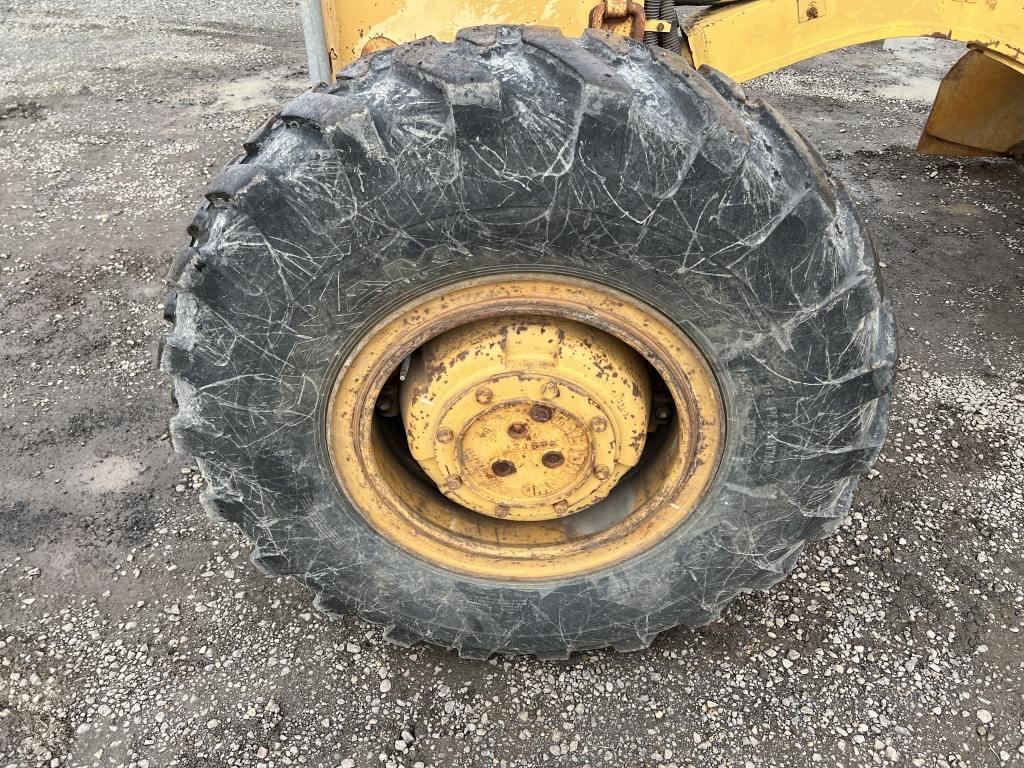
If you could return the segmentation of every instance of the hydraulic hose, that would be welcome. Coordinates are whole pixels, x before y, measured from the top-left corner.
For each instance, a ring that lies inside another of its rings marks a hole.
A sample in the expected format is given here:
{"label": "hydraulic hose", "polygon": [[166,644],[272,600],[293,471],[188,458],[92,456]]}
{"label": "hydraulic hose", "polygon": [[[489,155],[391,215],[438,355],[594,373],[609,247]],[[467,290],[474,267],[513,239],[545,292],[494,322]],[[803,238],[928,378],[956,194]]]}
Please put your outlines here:
{"label": "hydraulic hose", "polygon": [[675,8],[675,4],[674,0],[660,0],[660,12],[658,18],[671,22],[668,32],[658,33],[659,43],[661,46],[674,53],[680,53],[681,49],[681,42],[678,17]]}

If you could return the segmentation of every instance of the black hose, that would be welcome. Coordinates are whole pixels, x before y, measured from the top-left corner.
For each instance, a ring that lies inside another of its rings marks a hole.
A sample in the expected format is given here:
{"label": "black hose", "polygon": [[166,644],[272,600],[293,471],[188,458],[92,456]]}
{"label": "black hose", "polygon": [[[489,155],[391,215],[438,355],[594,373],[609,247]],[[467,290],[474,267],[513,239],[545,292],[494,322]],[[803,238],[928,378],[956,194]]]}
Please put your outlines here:
{"label": "black hose", "polygon": [[674,53],[680,53],[681,49],[681,40],[679,28],[678,16],[675,9],[675,4],[674,0],[660,0],[660,9],[659,18],[670,22],[670,27],[668,31],[658,34],[659,40],[659,44],[664,48]]}
{"label": "black hose", "polygon": [[[655,19],[659,16],[662,0],[644,0],[644,8],[646,19]],[[643,42],[647,45],[659,45],[659,34],[656,32],[651,32],[644,30]]]}

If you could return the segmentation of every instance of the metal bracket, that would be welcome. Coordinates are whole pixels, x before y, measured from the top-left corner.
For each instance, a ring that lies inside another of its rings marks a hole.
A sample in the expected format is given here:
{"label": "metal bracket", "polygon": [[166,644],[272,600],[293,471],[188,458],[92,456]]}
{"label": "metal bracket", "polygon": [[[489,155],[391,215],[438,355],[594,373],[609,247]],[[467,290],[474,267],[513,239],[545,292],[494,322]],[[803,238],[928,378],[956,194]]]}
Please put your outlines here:
{"label": "metal bracket", "polygon": [[646,16],[643,6],[638,3],[627,0],[606,0],[590,10],[589,19],[589,28],[604,29],[633,39],[642,42],[646,23]]}

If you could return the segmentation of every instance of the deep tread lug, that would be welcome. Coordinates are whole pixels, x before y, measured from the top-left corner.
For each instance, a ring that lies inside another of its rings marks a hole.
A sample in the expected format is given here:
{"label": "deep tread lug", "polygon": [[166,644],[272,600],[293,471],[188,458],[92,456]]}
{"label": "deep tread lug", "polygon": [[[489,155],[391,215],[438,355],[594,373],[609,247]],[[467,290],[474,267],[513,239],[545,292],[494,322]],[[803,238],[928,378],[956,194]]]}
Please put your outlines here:
{"label": "deep tread lug", "polygon": [[749,104],[747,95],[743,88],[737,84],[734,80],[715,68],[705,64],[699,68],[699,74],[717,91],[725,98],[741,105]]}
{"label": "deep tread lug", "polygon": [[207,486],[200,494],[200,501],[210,519],[217,522],[238,524],[242,518],[241,511],[235,506],[231,504],[230,500],[217,494]]}
{"label": "deep tread lug", "polygon": [[190,245],[195,245],[200,238],[205,235],[208,230],[209,222],[209,204],[205,200],[198,208],[192,220],[188,226],[187,231],[192,241]]}
{"label": "deep tread lug", "polygon": [[336,596],[327,595],[321,592],[317,594],[313,601],[313,607],[333,619],[340,619],[355,612],[352,605]]}
{"label": "deep tread lug", "polygon": [[163,312],[163,319],[167,322],[172,324],[175,323],[177,299],[177,292],[171,291],[165,297]]}
{"label": "deep tread lug", "polygon": [[268,169],[262,166],[251,164],[235,164],[226,168],[208,189],[205,196],[211,203],[220,202],[227,202],[240,194],[248,187],[269,176]]}
{"label": "deep tread lug", "polygon": [[583,43],[584,47],[611,62],[628,58],[639,61],[646,61],[651,59],[651,51],[647,46],[630,38],[604,30],[596,29],[588,29],[584,31]]}
{"label": "deep tread lug", "polygon": [[466,643],[457,645],[457,651],[460,658],[468,660],[485,661],[491,658],[497,651],[476,645]]}
{"label": "deep tread lug", "polygon": [[459,31],[456,36],[457,40],[464,41],[481,48],[489,48],[497,45],[499,25],[481,25],[475,27],[465,28]]}
{"label": "deep tread lug", "polygon": [[627,118],[633,95],[631,87],[620,75],[597,56],[574,42],[566,40],[559,31],[550,28],[528,27],[523,30],[523,42],[528,46],[557,61],[571,72],[582,86],[582,110],[586,114],[611,120],[616,119],[623,123]]}
{"label": "deep tread lug", "polygon": [[365,105],[356,102],[347,97],[335,95],[327,92],[308,92],[291,103],[281,112],[281,118],[286,122],[306,123],[314,127],[337,146],[344,147],[357,146],[366,156],[380,160],[385,158],[385,148],[372,117]]}
{"label": "deep tread lug", "polygon": [[278,551],[267,550],[257,546],[250,554],[250,560],[263,574],[271,576],[276,576],[291,575],[288,559],[284,554]]}
{"label": "deep tread lug", "polygon": [[434,41],[421,41],[402,48],[395,56],[394,63],[395,70],[410,78],[426,83],[442,91],[451,107],[480,107],[487,110],[501,110],[501,94],[498,85],[494,80],[489,69],[452,46],[441,47]]}
{"label": "deep tread lug", "polygon": [[383,632],[383,636],[385,640],[394,645],[404,648],[410,648],[422,641],[422,638],[416,634],[408,630],[395,625],[391,625],[384,628]]}
{"label": "deep tread lug", "polygon": [[[336,84],[335,89],[340,88],[346,88],[356,81],[360,80],[366,76],[370,71],[370,65],[367,57],[360,57],[340,70],[336,74]],[[328,87],[328,91],[335,90]]]}
{"label": "deep tread lug", "polygon": [[250,134],[248,138],[243,142],[243,147],[248,158],[254,156],[258,153],[261,146],[269,137],[274,129],[279,123],[279,115],[274,115],[268,119]]}

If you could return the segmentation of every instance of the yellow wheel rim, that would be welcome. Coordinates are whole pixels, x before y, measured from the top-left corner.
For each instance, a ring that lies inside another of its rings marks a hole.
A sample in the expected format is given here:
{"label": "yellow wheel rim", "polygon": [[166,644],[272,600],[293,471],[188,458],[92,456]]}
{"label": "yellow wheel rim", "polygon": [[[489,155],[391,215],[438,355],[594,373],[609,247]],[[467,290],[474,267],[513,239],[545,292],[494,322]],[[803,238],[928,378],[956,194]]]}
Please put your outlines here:
{"label": "yellow wheel rim", "polygon": [[[652,308],[618,291],[585,280],[547,275],[518,274],[471,280],[418,298],[378,323],[346,359],[335,382],[329,404],[327,438],[332,464],[345,494],[368,523],[400,547],[439,567],[483,578],[517,581],[561,579],[595,571],[638,555],[666,537],[694,510],[712,481],[721,455],[725,428],[721,394],[708,362],[684,332]],[[510,353],[509,327],[531,338],[524,352]],[[533,439],[524,447],[516,433],[524,425]],[[641,437],[647,418],[659,429]],[[530,418],[537,406],[547,410],[547,418]],[[405,377],[400,395],[393,390],[401,372]],[[400,400],[405,419],[398,418],[394,400]],[[593,373],[594,359],[605,374]]]}

